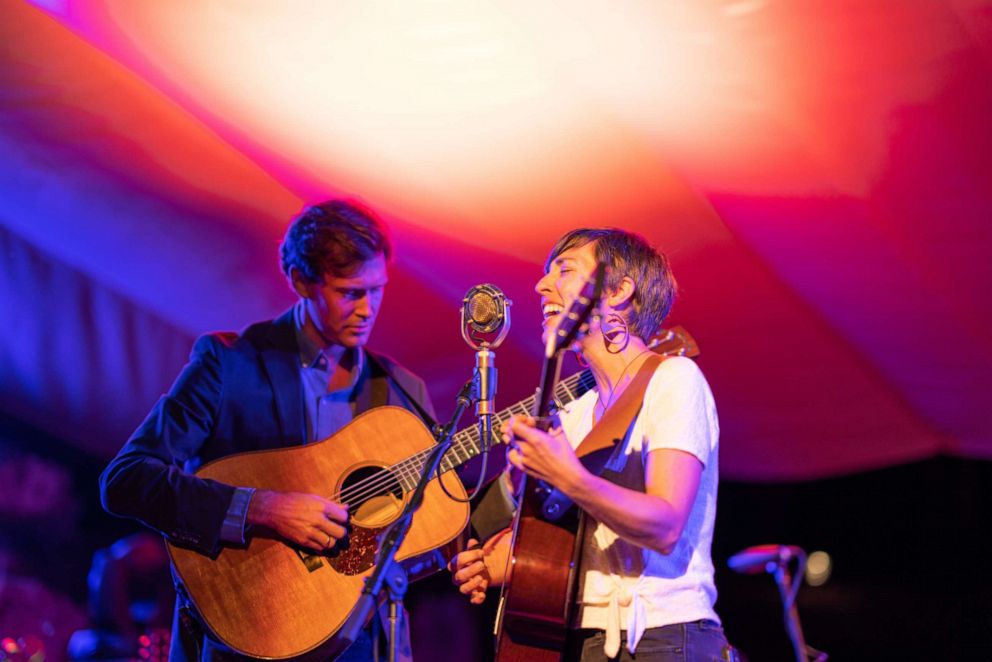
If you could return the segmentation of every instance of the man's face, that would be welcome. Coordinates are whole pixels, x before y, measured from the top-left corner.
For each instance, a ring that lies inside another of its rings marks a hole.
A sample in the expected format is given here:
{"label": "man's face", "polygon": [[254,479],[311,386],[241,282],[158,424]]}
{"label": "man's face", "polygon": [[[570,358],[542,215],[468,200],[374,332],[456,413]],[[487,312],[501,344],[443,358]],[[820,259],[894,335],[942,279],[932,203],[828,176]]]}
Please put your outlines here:
{"label": "man's face", "polygon": [[535,290],[540,296],[544,320],[542,324],[542,342],[547,342],[549,331],[553,332],[557,327],[559,318],[571,305],[581,292],[584,285],[595,269],[597,262],[595,254],[595,241],[564,251],[552,261],[549,270],[536,284]]}
{"label": "man's face", "polygon": [[388,278],[385,257],[381,254],[363,263],[355,273],[347,277],[326,276],[322,282],[310,283],[303,281],[294,281],[294,286],[303,297],[308,316],[325,342],[351,348],[361,347],[367,343],[379,311]]}

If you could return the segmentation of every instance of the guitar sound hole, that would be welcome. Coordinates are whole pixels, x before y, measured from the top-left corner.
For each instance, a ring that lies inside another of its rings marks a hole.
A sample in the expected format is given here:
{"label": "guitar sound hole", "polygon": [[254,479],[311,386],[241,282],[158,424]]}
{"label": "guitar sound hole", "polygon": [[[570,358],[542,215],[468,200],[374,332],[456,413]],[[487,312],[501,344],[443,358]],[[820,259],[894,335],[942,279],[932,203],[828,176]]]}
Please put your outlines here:
{"label": "guitar sound hole", "polygon": [[394,520],[401,512],[403,505],[403,492],[396,476],[385,468],[372,466],[359,468],[345,478],[341,491],[348,495],[347,501],[351,506],[351,521],[355,524],[367,527],[380,527]]}

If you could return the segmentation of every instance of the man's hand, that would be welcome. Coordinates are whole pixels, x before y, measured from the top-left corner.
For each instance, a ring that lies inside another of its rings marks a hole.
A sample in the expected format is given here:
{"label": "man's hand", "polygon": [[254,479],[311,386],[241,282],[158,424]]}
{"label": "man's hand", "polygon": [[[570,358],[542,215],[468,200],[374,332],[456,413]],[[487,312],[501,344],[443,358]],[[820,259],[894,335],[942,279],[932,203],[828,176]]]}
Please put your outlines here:
{"label": "man's hand", "polygon": [[331,547],[347,533],[348,512],[346,506],[312,494],[266,490],[258,489],[252,497],[247,516],[247,522],[252,525],[266,527],[288,541],[318,551],[322,551]]}
{"label": "man's hand", "polygon": [[506,580],[507,564],[510,546],[509,528],[495,535],[481,546],[478,540],[470,539],[466,550],[455,556],[449,564],[453,582],[463,594],[468,595],[472,604],[481,604],[485,598],[486,590],[489,586],[502,584]]}

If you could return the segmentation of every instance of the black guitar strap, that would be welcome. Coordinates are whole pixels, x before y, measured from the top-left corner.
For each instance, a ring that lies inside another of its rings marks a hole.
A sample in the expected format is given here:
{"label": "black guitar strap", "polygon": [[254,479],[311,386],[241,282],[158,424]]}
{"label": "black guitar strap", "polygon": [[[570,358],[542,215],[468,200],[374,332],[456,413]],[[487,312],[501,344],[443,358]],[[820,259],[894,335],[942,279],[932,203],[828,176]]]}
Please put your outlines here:
{"label": "black guitar strap", "polygon": [[[371,371],[371,384],[360,390],[368,392],[368,398],[369,408],[388,404],[390,386],[399,392],[413,407],[429,428],[433,427],[437,423],[416,398],[412,396],[373,353],[367,351],[366,355]],[[361,404],[362,400],[361,392],[355,404]],[[364,408],[357,411],[365,411]]]}
{"label": "black guitar strap", "polygon": [[366,363],[354,392],[354,415],[362,413],[376,407],[388,405],[389,385],[389,376],[379,361],[375,360],[371,352],[365,352]]}

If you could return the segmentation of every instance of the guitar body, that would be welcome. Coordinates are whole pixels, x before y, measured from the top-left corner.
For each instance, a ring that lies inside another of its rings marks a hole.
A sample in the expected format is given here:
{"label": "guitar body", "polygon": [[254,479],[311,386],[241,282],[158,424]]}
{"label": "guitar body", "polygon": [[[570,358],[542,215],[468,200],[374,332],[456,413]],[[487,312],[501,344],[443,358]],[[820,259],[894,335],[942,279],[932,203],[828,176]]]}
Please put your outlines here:
{"label": "guitar body", "polygon": [[[323,553],[295,548],[278,539],[254,536],[244,548],[226,547],[213,557],[171,544],[167,546],[179,578],[206,625],[219,640],[239,653],[256,657],[281,659],[299,656],[320,647],[322,653],[333,648],[332,636],[341,628],[360,595],[365,577],[370,574],[378,548],[376,535],[398,517],[419,474],[419,468],[403,461],[434,445],[434,439],[418,417],[398,407],[380,407],[360,415],[331,438],[304,446],[231,455],[204,466],[196,475],[234,485],[332,496],[362,489],[354,485],[363,479],[381,486],[383,475],[392,480],[378,493],[351,508],[351,531],[346,541]],[[468,523],[469,506],[446,497],[436,477],[426,489],[423,502],[396,557],[400,561],[423,554],[452,541]],[[443,474],[444,485],[450,493],[464,499],[466,492],[454,472]],[[385,467],[395,467],[393,472],[382,474]]]}
{"label": "guitar body", "polygon": [[573,514],[558,522],[548,522],[540,516],[541,498],[537,481],[528,479],[515,536],[512,561],[512,580],[507,586],[503,597],[501,631],[497,641],[496,662],[561,661],[575,602],[573,594],[580,560],[581,544],[580,518]]}

